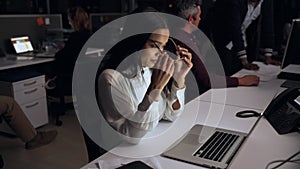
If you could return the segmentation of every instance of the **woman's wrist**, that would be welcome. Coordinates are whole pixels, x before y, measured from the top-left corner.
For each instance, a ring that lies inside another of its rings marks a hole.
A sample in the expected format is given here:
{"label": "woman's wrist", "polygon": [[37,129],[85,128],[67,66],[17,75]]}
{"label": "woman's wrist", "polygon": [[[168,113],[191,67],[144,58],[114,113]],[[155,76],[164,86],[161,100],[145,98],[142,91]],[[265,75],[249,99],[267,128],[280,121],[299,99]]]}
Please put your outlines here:
{"label": "woman's wrist", "polygon": [[147,111],[148,110],[150,106],[154,101],[150,96],[146,94],[143,99],[142,101],[138,106],[138,110],[141,111]]}
{"label": "woman's wrist", "polygon": [[174,83],[175,87],[179,88],[180,89],[184,88],[185,86],[185,80],[183,79],[176,79],[178,80],[174,80]]}
{"label": "woman's wrist", "polygon": [[146,93],[146,95],[148,95],[151,99],[151,100],[155,101],[159,101],[160,96],[163,89],[157,89],[149,87]]}

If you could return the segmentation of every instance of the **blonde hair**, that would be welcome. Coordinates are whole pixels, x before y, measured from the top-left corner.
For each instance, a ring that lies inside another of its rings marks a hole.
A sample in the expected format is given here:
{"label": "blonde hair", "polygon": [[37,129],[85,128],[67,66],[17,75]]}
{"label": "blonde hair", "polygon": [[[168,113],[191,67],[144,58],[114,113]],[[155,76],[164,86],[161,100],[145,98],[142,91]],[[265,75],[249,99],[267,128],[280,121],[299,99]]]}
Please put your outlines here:
{"label": "blonde hair", "polygon": [[71,19],[72,24],[75,31],[81,31],[85,29],[89,29],[89,20],[87,12],[80,7],[71,7],[73,8],[69,8],[67,13],[69,18]]}

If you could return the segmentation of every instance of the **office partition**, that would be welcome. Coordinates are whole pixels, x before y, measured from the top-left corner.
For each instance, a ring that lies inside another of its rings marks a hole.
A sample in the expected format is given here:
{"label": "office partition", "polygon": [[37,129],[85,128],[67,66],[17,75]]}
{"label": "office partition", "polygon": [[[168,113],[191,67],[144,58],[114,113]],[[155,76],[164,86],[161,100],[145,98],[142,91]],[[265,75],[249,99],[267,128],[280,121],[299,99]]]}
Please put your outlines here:
{"label": "office partition", "polygon": [[[63,27],[62,22],[62,14],[37,15],[27,14],[25,15],[0,15],[0,48],[6,52],[6,53],[10,53],[14,52],[12,46],[10,42],[10,38],[19,36],[23,36],[25,35],[29,36],[35,48],[37,48],[40,43],[44,40],[47,40],[47,38],[52,38],[47,35],[55,36],[62,36],[62,31],[56,31],[58,30],[62,30]],[[56,32],[55,35],[53,35],[53,32]]]}

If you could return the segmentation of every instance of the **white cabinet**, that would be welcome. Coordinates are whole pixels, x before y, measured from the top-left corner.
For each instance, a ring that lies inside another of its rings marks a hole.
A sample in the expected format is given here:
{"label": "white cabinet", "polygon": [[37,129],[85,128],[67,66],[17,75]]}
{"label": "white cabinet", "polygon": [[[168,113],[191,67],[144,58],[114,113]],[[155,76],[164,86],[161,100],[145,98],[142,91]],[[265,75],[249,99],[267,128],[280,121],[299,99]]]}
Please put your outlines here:
{"label": "white cabinet", "polygon": [[[14,77],[0,78],[0,94],[13,97],[18,103],[32,124],[35,128],[39,127],[48,123],[48,113],[46,96],[46,92],[44,87],[45,81],[45,76],[38,74],[31,74],[24,77],[20,76],[15,78]],[[15,134],[8,126],[5,122],[0,124],[0,131],[8,133]],[[14,76],[13,74],[9,76]]]}

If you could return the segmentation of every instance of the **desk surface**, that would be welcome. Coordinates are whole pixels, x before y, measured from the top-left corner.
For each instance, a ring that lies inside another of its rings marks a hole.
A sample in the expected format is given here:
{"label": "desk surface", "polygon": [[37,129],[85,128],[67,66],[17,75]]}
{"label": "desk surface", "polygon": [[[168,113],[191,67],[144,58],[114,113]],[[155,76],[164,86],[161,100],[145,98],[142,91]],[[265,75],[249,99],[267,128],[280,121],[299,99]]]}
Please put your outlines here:
{"label": "desk surface", "polygon": [[[237,155],[233,160],[231,164],[230,169],[241,169],[241,165],[243,169],[264,169],[271,161],[278,160],[284,160],[286,159],[300,150],[300,134],[295,132],[283,135],[279,135],[275,130],[263,116],[256,126],[253,131],[242,146]],[[279,168],[281,169],[300,169],[300,164],[288,163]],[[295,159],[299,159],[298,155]],[[276,165],[272,165],[273,167]]]}
{"label": "desk surface", "polygon": [[256,75],[260,77],[260,82],[257,87],[241,86],[234,88],[212,89],[201,95],[200,100],[202,101],[213,102],[223,104],[232,105],[240,107],[251,108],[260,110],[264,110],[278,92],[280,89],[280,85],[286,80],[282,80],[275,78],[280,71],[280,66],[266,65],[260,62],[254,62],[260,66],[260,69],[257,71],[251,71],[243,69],[234,75],[232,76],[239,77],[244,75],[251,74]]}
{"label": "desk surface", "polygon": [[[126,144],[122,144],[115,148],[110,151],[112,153],[107,153],[96,160],[88,165],[83,167],[83,169],[87,169],[93,167],[100,160],[108,159],[113,160],[129,160],[133,161],[140,158],[145,158],[142,160],[149,160],[148,156],[149,157],[155,157],[158,163],[162,163],[167,166],[169,165],[170,160],[159,156],[162,153],[169,147],[185,133],[195,124],[204,124],[210,126],[219,127],[231,130],[234,130],[242,132],[249,133],[256,122],[258,118],[257,117],[247,118],[237,118],[235,115],[236,112],[246,109],[239,107],[214,103],[202,102],[196,99],[187,104],[183,113],[176,121],[172,123],[166,122],[161,122],[158,127],[151,132],[146,135],[139,144],[135,145]],[[185,163],[178,166],[176,161],[172,168],[182,168],[182,166],[187,167]],[[158,165],[153,165],[156,167]],[[162,167],[167,168],[169,167]]]}
{"label": "desk surface", "polygon": [[8,60],[5,58],[1,58],[0,61],[0,70],[5,70],[15,68],[26,66],[38,64],[54,61],[54,58],[36,58],[29,60]]}
{"label": "desk surface", "polygon": [[[198,166],[166,158],[158,155],[176,140],[182,136],[192,125],[190,120],[196,116],[194,123],[205,124],[212,126],[217,126],[229,129],[238,129],[244,132],[250,132],[250,134],[236,155],[228,168],[231,169],[249,169],[257,168],[261,169],[265,168],[268,163],[274,160],[285,159],[300,150],[300,135],[296,133],[291,133],[287,135],[278,135],[276,132],[264,117],[260,118],[250,118],[242,119],[235,117],[235,113],[240,110],[251,109],[261,112],[265,109],[275,95],[283,89],[279,87],[283,81],[272,78],[256,87],[242,87],[226,89],[213,89],[216,93],[221,92],[227,92],[227,97],[226,102],[220,100],[217,94],[212,96],[212,90],[205,93],[187,104],[184,113],[173,124],[171,135],[170,135],[162,141],[156,142],[158,140],[149,140],[133,146],[123,145],[117,147],[87,165],[82,167],[82,169],[95,168],[100,165],[105,168],[113,168],[132,161],[141,160],[156,168],[168,169],[197,168],[204,168]],[[152,132],[145,136],[152,136],[161,131],[161,129],[166,128],[165,124],[161,124]],[[155,156],[141,159],[144,151],[155,151]],[[295,166],[285,165],[286,169],[294,169]],[[138,158],[127,158],[133,154]]]}

